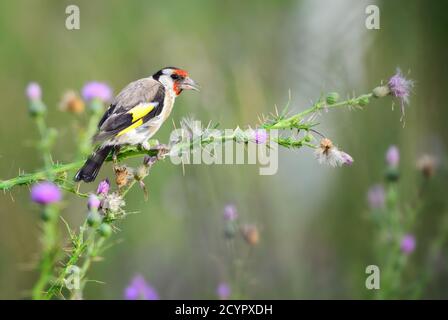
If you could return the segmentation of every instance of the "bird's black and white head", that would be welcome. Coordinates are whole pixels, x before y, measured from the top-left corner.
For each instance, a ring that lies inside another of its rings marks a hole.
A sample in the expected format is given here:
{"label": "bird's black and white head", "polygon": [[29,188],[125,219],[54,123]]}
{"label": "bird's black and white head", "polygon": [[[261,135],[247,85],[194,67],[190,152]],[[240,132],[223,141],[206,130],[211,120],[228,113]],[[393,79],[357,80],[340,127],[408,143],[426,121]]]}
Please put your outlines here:
{"label": "bird's black and white head", "polygon": [[166,89],[171,90],[176,94],[174,95],[178,95],[184,90],[194,90],[199,91],[199,87],[194,80],[189,77],[188,72],[182,69],[174,67],[167,67],[160,70],[153,75],[154,79],[160,82],[164,85]]}

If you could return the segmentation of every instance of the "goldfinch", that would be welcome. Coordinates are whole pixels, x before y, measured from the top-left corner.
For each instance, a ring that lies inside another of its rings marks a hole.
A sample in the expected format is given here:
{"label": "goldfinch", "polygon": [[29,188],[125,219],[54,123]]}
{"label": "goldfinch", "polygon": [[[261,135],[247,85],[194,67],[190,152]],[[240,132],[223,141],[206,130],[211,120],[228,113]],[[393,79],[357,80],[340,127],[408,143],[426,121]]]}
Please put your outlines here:
{"label": "goldfinch", "polygon": [[99,122],[98,131],[93,138],[93,142],[98,145],[97,149],[92,153],[83,166],[74,177],[74,181],[81,181],[90,182],[94,181],[104,161],[111,151],[123,145],[139,145],[145,149],[149,148],[148,141],[158,130],[171,113],[176,97],[184,90],[194,90],[199,91],[198,85],[189,76],[187,71],[173,67],[166,67],[147,78],[140,79],[130,83],[117,95]]}

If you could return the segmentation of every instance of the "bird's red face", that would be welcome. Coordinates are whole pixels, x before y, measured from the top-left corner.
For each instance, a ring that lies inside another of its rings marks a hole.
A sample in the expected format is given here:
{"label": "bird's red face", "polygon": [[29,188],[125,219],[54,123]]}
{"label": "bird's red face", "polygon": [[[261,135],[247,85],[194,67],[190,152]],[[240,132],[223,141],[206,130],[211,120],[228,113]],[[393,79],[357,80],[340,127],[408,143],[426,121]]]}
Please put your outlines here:
{"label": "bird's red face", "polygon": [[199,91],[199,87],[189,76],[188,72],[182,69],[177,68],[173,67],[168,67],[159,71],[155,74],[153,76],[155,79],[163,83],[167,87],[172,89],[177,96],[184,90],[194,90]]}
{"label": "bird's red face", "polygon": [[178,95],[184,90],[194,90],[199,91],[199,87],[198,86],[189,76],[187,71],[180,69],[173,69],[171,76],[171,78],[173,81],[173,89],[176,95]]}

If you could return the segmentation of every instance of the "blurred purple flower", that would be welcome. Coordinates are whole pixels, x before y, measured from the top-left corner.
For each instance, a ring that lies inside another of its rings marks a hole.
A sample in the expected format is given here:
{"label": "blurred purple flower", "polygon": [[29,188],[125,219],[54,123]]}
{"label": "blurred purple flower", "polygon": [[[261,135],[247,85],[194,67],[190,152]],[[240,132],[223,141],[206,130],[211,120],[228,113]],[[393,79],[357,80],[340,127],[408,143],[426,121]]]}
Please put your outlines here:
{"label": "blurred purple flower", "polygon": [[254,135],[254,139],[256,144],[265,144],[268,138],[268,137],[267,133],[265,129],[256,129],[253,134]]}
{"label": "blurred purple flower", "polygon": [[41,89],[39,85],[35,82],[30,82],[32,83],[29,83],[26,89],[26,94],[29,100],[40,100],[41,98]]}
{"label": "blurred purple flower", "polygon": [[82,95],[84,99],[84,100],[89,101],[94,99],[97,98],[104,102],[109,101],[112,97],[112,91],[110,87],[106,84],[105,83],[97,82],[92,82],[86,83],[82,90]]}
{"label": "blurred purple flower", "polygon": [[405,112],[405,105],[409,103],[409,97],[411,89],[415,83],[413,81],[405,78],[400,70],[401,69],[397,69],[396,74],[390,78],[388,82],[388,86],[392,95],[400,99],[401,105],[402,119]]}
{"label": "blurred purple flower", "polygon": [[368,204],[371,209],[379,209],[384,208],[386,195],[385,196],[385,191],[383,186],[378,184],[369,188],[367,195]]}
{"label": "blurred purple flower", "polygon": [[415,250],[416,244],[416,240],[414,235],[410,234],[405,234],[401,240],[400,246],[401,250],[404,254],[410,254]]}
{"label": "blurred purple flower", "polygon": [[224,282],[220,282],[216,290],[216,293],[220,300],[226,300],[230,298],[231,292],[230,286],[226,283]]}
{"label": "blurred purple flower", "polygon": [[32,187],[31,192],[31,197],[32,201],[44,205],[53,203],[57,202],[61,200],[62,196],[60,189],[54,183],[48,182],[43,182],[36,184]]}
{"label": "blurred purple flower", "polygon": [[140,275],[136,275],[132,280],[128,287],[126,287],[124,294],[126,300],[159,300],[159,296],[157,292],[153,287],[146,283],[145,279]]}
{"label": "blurred purple flower", "polygon": [[109,180],[106,177],[106,179],[101,181],[98,186],[97,190],[97,194],[100,195],[105,195],[109,192],[110,186]]}
{"label": "blurred purple flower", "polygon": [[394,145],[393,145],[389,147],[386,153],[386,161],[389,166],[393,168],[399,167],[398,166],[400,159],[400,155],[398,147],[397,147]]}
{"label": "blurred purple flower", "polygon": [[88,200],[88,209],[91,210],[93,209],[94,210],[98,209],[101,203],[101,202],[97,195],[91,194],[90,193]]}
{"label": "blurred purple flower", "polygon": [[238,213],[235,205],[231,204],[229,204],[225,206],[224,211],[224,220],[229,221],[233,221],[237,219],[238,217]]}

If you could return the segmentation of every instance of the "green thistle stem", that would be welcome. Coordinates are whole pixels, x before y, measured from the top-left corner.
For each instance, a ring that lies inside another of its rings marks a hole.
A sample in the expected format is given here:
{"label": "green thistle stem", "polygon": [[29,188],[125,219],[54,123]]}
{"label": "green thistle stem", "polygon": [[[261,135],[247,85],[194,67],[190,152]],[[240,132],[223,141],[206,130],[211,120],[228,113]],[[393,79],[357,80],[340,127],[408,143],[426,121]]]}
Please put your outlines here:
{"label": "green thistle stem", "polygon": [[44,211],[42,215],[44,220],[43,224],[42,241],[43,248],[42,253],[42,257],[38,268],[40,272],[39,277],[32,290],[32,296],[33,300],[39,300],[43,298],[44,290],[52,276],[54,263],[57,259],[58,253],[59,252],[57,244],[58,237],[57,230],[57,219],[58,213],[56,208],[51,206],[45,206]]}
{"label": "green thistle stem", "polygon": [[[302,129],[308,131],[316,124],[312,123],[302,122],[305,116],[327,108],[335,108],[360,105],[361,101],[371,98],[374,95],[370,93],[329,105],[321,100],[309,108],[302,112],[285,119],[276,119],[270,122],[264,123],[261,127],[267,130],[282,129]],[[29,174],[23,174],[9,180],[0,181],[0,190],[8,190],[19,185],[26,185],[31,184],[40,180],[48,179],[53,176],[57,176],[68,171],[79,169],[85,161],[77,161],[66,164],[58,164],[50,166],[47,170]],[[230,141],[248,142],[249,138],[241,130],[236,129],[231,135],[223,135],[216,137],[209,137],[203,138],[200,142],[202,146],[219,141],[221,142]],[[136,147],[129,147],[121,150],[117,157],[118,161],[138,157],[145,155],[154,156],[157,154],[157,150],[146,151]],[[197,144],[197,140],[190,143],[180,144],[176,146],[179,150],[187,150]],[[302,142],[294,146],[303,146],[316,147],[306,142]],[[112,156],[109,156],[105,161],[112,161]],[[84,141],[88,141],[90,147],[90,138]],[[283,144],[284,147],[292,147],[293,145],[288,146]],[[59,184],[62,182],[54,181]],[[92,150],[89,147],[89,152]],[[68,190],[73,192],[75,190]]]}

